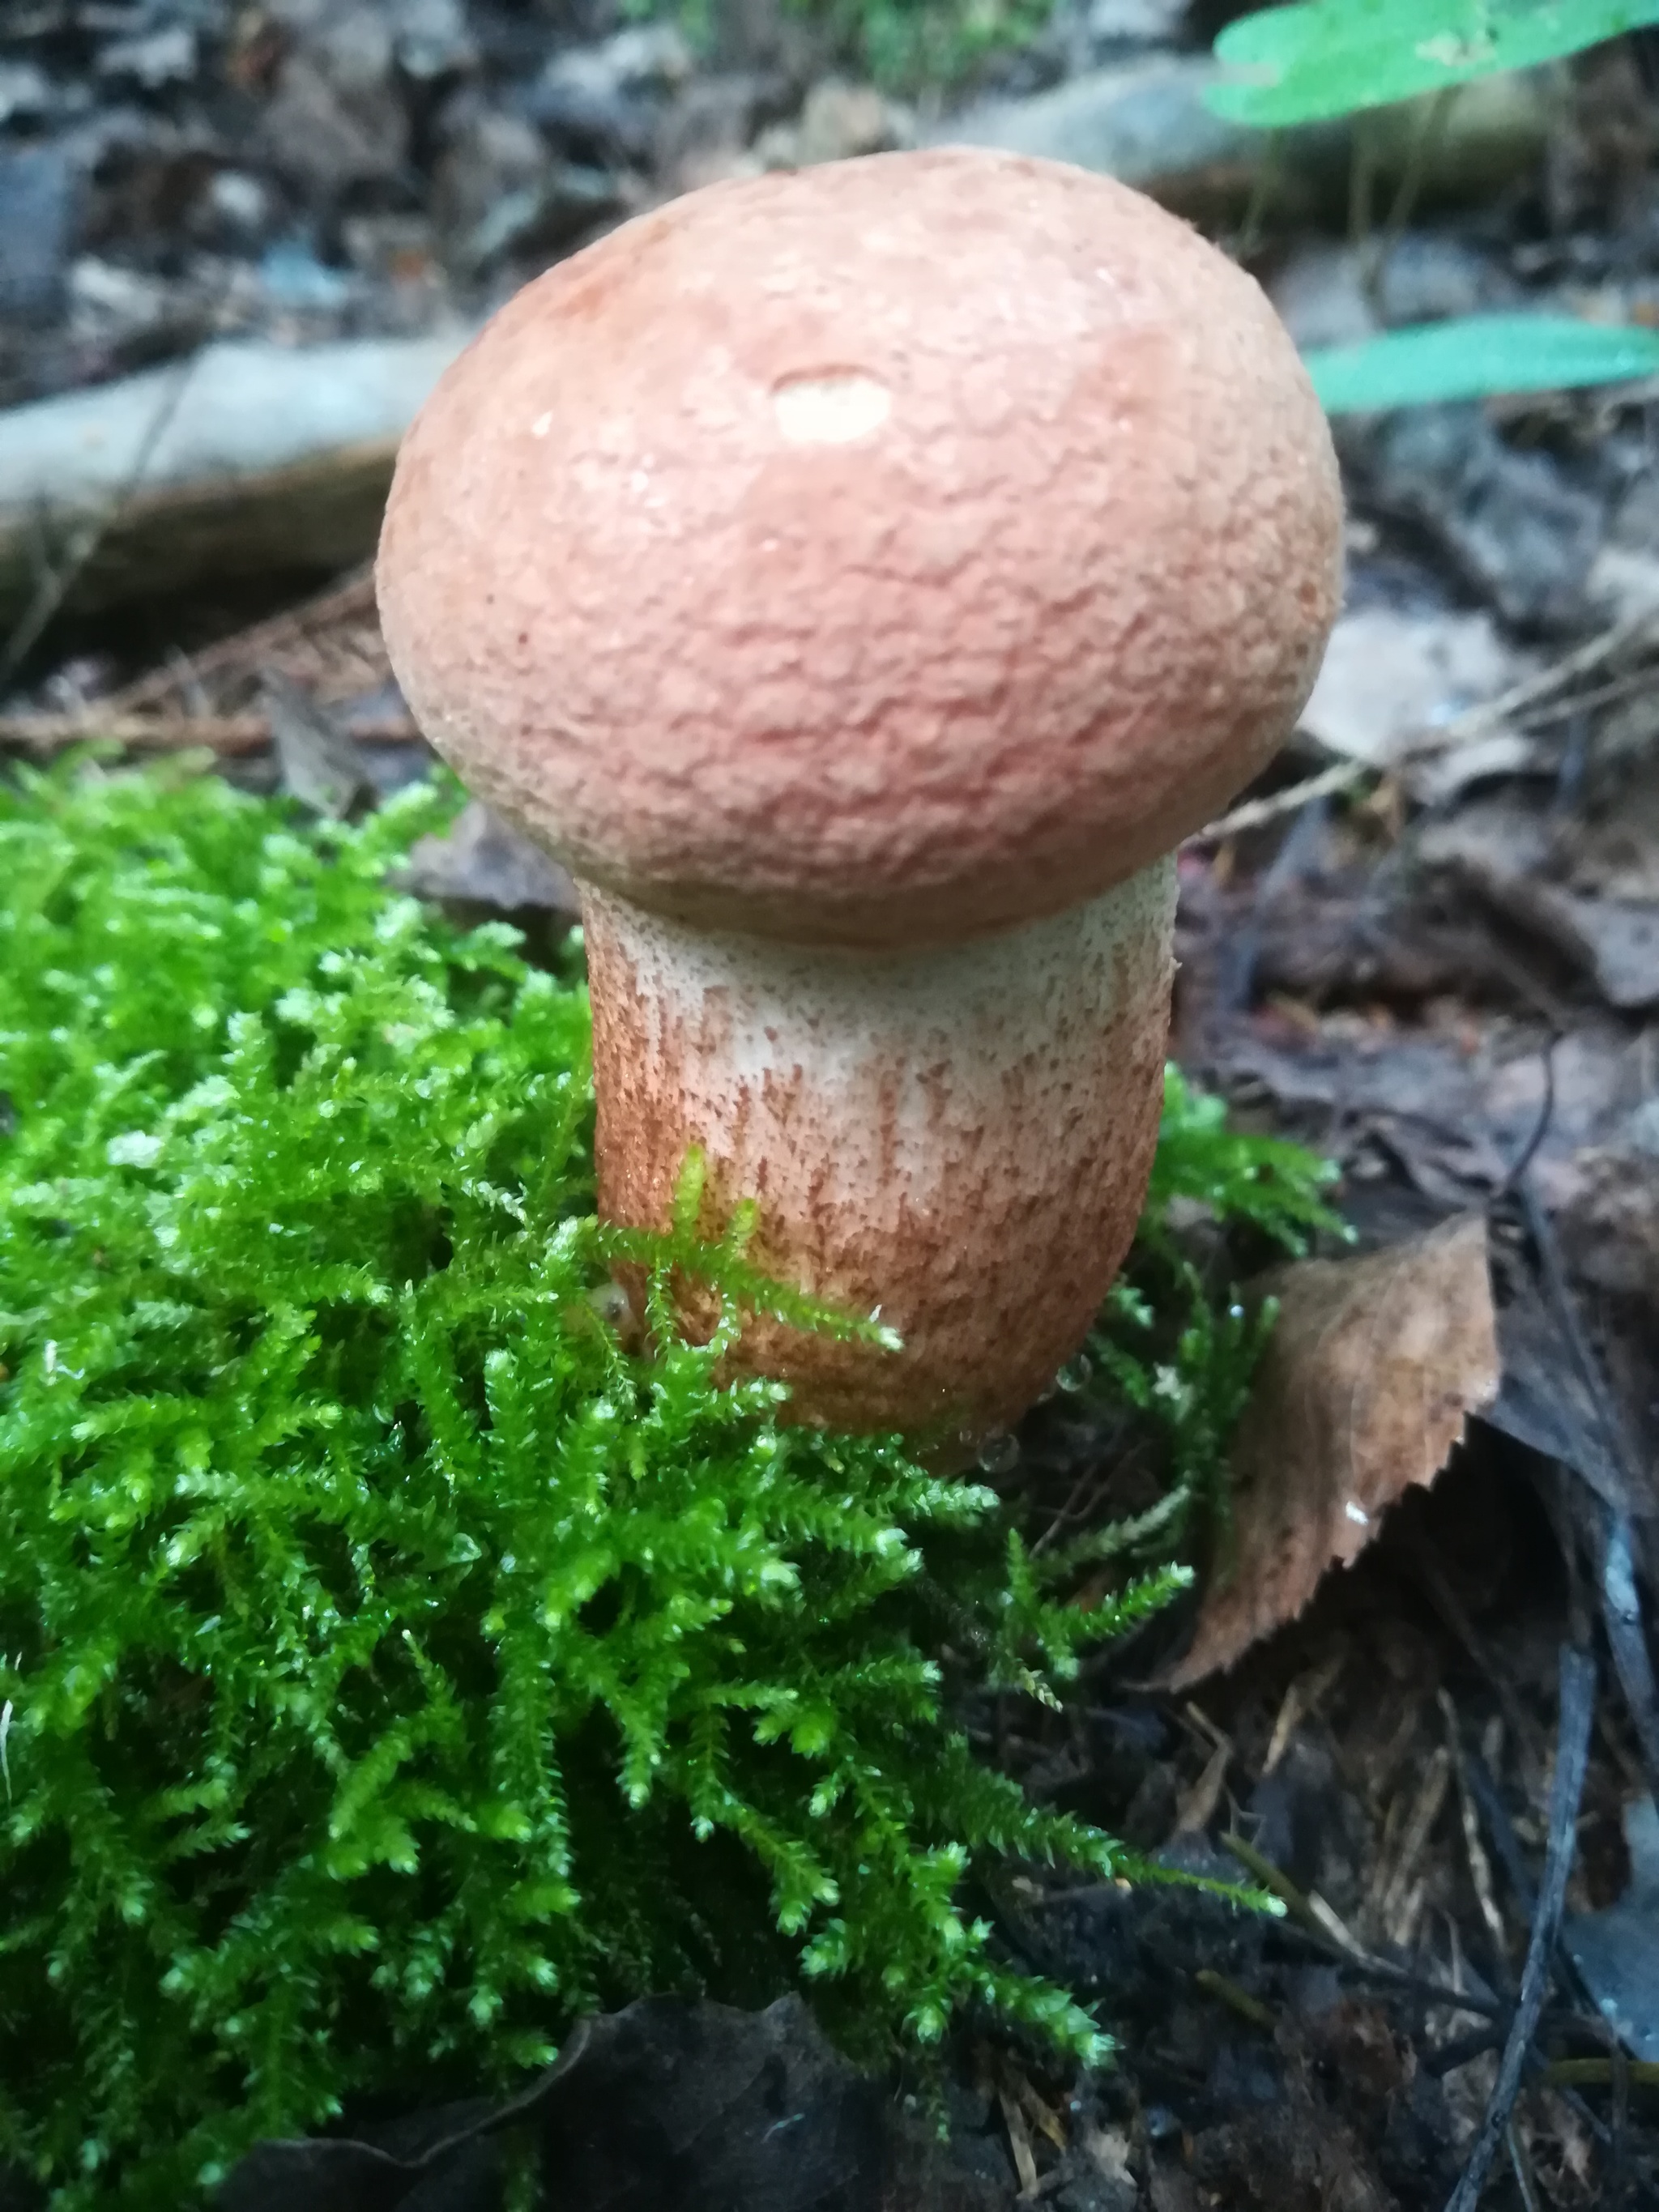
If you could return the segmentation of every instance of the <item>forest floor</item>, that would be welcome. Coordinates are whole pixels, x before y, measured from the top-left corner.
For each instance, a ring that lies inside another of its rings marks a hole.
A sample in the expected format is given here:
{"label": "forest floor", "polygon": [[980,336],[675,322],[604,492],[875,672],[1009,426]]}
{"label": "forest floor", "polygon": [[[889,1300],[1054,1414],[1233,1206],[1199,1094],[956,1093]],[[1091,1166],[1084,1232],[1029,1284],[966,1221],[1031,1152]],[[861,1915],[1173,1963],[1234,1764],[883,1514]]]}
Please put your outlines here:
{"label": "forest floor", "polygon": [[[1080,1697],[1060,1715],[1011,1699],[973,1717],[984,1750],[1039,1793],[1178,1869],[1275,1887],[1285,1917],[1249,1918],[1176,1888],[1070,1887],[1038,1869],[998,1909],[1009,1951],[1098,2002],[1120,2057],[1080,2087],[1030,2051],[966,2038],[956,2055],[946,2147],[827,2054],[798,2013],[637,2007],[578,2040],[537,2108],[577,2208],[673,2203],[778,2212],[777,2182],[694,2158],[668,2196],[636,2159],[665,2098],[743,2130],[768,2067],[799,2110],[789,2204],[1382,2212],[1472,2207],[1562,2207],[1659,2204],[1659,1721],[1651,1632],[1659,1572],[1659,391],[1605,392],[1420,411],[1345,428],[1350,590],[1322,681],[1291,746],[1234,811],[1182,848],[1176,1058],[1251,1127],[1295,1137],[1339,1163],[1334,1200],[1357,1236],[1277,1279],[1282,1317],[1236,1451],[1232,1520],[1197,1596],[1086,1667]],[[0,405],[94,387],[226,337],[406,337],[466,320],[595,229],[702,176],[908,143],[928,112],[823,70],[763,10],[716,70],[660,27],[616,36],[509,6],[95,9],[41,3],[0,23]],[[27,757],[99,723],[149,752],[209,743],[238,781],[332,806],[392,789],[428,762],[390,677],[366,580],[258,571],[227,590],[82,605],[65,576],[0,684],[0,744]],[[1375,270],[1329,225],[1268,230],[1253,263],[1299,336],[1313,340],[1555,292],[1659,320],[1652,58],[1619,48],[1588,68],[1537,160],[1494,197],[1432,209]],[[1055,1535],[1146,1509],[1157,1474],[1104,1391],[1037,1407],[999,1483]],[[416,2121],[359,2172],[345,2143],[264,2183],[263,2208],[337,2201],[466,2211],[495,2201],[477,2112]],[[568,880],[488,818],[418,855],[417,890],[549,935],[573,918]],[[1081,9],[994,80],[1006,104],[1193,50],[1183,9],[1141,3]],[[1235,1261],[1194,1221],[1192,1249],[1221,1281]]]}

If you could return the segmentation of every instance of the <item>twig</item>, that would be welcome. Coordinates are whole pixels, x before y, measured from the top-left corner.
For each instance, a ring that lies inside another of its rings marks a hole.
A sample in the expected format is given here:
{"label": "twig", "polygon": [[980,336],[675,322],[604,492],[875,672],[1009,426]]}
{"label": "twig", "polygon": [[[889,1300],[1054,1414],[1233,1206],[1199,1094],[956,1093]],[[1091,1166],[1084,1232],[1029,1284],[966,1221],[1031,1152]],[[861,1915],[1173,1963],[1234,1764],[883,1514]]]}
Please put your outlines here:
{"label": "twig", "polygon": [[1535,2178],[1528,2158],[1511,2118],[1504,2130],[1504,2141],[1522,2203],[1523,2212],[1541,2212]]}
{"label": "twig", "polygon": [[1659,1792],[1659,1692],[1648,1650],[1635,1578],[1628,1500],[1641,1489],[1640,1461],[1584,1333],[1552,1224],[1530,1182],[1523,1175],[1516,1185],[1527,1225],[1538,1255],[1546,1292],[1553,1308],[1609,1457],[1621,1476],[1625,1496],[1617,1504],[1592,1492],[1598,1525],[1594,1544],[1596,1590],[1603,1625],[1625,1701],[1636,1730],[1651,1788]]}
{"label": "twig", "polygon": [[1337,1680],[1347,1662],[1348,1652],[1340,1649],[1317,1668],[1297,1674],[1290,1684],[1279,1708],[1261,1771],[1263,1780],[1276,1771],[1301,1723],[1313,1714]]}
{"label": "twig", "polygon": [[[108,744],[141,751],[164,752],[204,749],[229,757],[262,750],[272,739],[269,714],[254,712],[229,715],[179,715],[168,716],[101,715],[95,707],[77,716],[21,715],[0,716],[0,744],[46,757],[86,744]],[[419,734],[411,718],[398,714],[349,724],[350,735],[359,743],[396,742],[412,739]]]}
{"label": "twig", "polygon": [[1252,186],[1234,257],[1241,262],[1247,262],[1261,244],[1262,224],[1272,193],[1279,179],[1283,146],[1283,131],[1275,127],[1267,132]]}
{"label": "twig", "polygon": [[1480,1832],[1479,1817],[1471,1791],[1467,1762],[1463,1754],[1455,1707],[1449,1692],[1443,1687],[1437,1695],[1447,1732],[1447,1742],[1455,1780],[1466,1855],[1481,1916],[1493,1947],[1495,1963],[1501,1972],[1506,1963],[1507,1933],[1494,1893],[1491,1866]]}
{"label": "twig", "polygon": [[1264,826],[1318,799],[1343,793],[1374,770],[1368,763],[1343,759],[1310,778],[1256,800],[1246,802],[1185,840],[1188,844],[1218,842],[1240,833]]}
{"label": "twig", "polygon": [[1034,2149],[1026,2120],[1018,2103],[1007,2088],[999,2084],[997,2094],[1009,2140],[1011,2153],[1019,2179],[1018,2198],[1030,2199],[1036,2195],[1038,2180]]}
{"label": "twig", "polygon": [[1553,1026],[1541,1049],[1545,1087],[1538,1117],[1534,1127],[1488,1203],[1515,1194],[1547,1134],[1554,1115],[1556,1097],[1553,1053],[1560,1037],[1560,1030]]}
{"label": "twig", "polygon": [[1368,245],[1360,283],[1369,305],[1381,314],[1382,289],[1389,262],[1413,211],[1436,143],[1442,137],[1458,86],[1443,86],[1433,95],[1413,134],[1395,198],[1383,226]]}
{"label": "twig", "polygon": [[[1590,2087],[1614,2085],[1620,2068],[1613,2058],[1587,2057],[1553,2061],[1545,2067],[1543,2079],[1552,2087]],[[1629,2059],[1621,2055],[1622,2069],[1630,2085],[1659,2089],[1659,2062]]]}
{"label": "twig", "polygon": [[1566,700],[1546,702],[1531,710],[1522,708],[1513,718],[1532,730],[1568,720],[1593,708],[1614,703],[1632,695],[1652,690],[1655,679],[1653,669],[1645,665],[1622,676],[1612,678],[1601,685]]}
{"label": "twig", "polygon": [[1449,750],[1500,726],[1535,700],[1552,697],[1578,675],[1584,674],[1618,655],[1626,646],[1659,636],[1659,613],[1648,610],[1613,625],[1547,668],[1511,686],[1508,690],[1452,718],[1434,734],[1433,751]]}
{"label": "twig", "polygon": [[1475,1753],[1468,1757],[1467,1766],[1471,1792],[1488,1830],[1522,1917],[1530,1923],[1535,1911],[1535,1891],[1510,1820],[1497,1787],[1482,1759]]}
{"label": "twig", "polygon": [[1447,2206],[1447,2212],[1474,2212],[1510,2124],[1530,2045],[1541,2014],[1576,1840],[1576,1825],[1586,1775],[1596,1684],[1594,1662],[1569,1645],[1562,1647],[1559,1668],[1559,1713],[1545,1867],[1517,2002],[1509,2029],[1497,2081],[1464,2172]]}
{"label": "twig", "polygon": [[[1610,2212],[1618,2212],[1626,2202],[1626,2165],[1628,2145],[1631,2060],[1617,2034],[1608,2030],[1608,2059],[1611,2094],[1610,2136],[1607,2172]],[[1565,2091],[1569,2097],[1577,2097],[1580,2093],[1573,2087]]]}
{"label": "twig", "polygon": [[1545,1291],[1564,1334],[1578,1379],[1590,1400],[1603,1443],[1629,1490],[1637,1459],[1618,1412],[1608,1397],[1605,1382],[1583,1329],[1577,1305],[1570,1288],[1553,1227],[1530,1179],[1522,1176],[1516,1184],[1528,1234],[1538,1255]]}
{"label": "twig", "polygon": [[1497,2046],[1503,2039],[1496,2023],[1490,2021],[1424,2054],[1420,2061],[1425,2071],[1437,2078],[1458,2069]]}
{"label": "twig", "polygon": [[1345,1941],[1334,1934],[1320,1917],[1312,1900],[1273,1863],[1241,1836],[1229,1832],[1219,1839],[1261,1884],[1285,1905],[1292,1931],[1352,1971],[1449,2008],[1501,2019],[1507,2016],[1509,2008],[1500,2001],[1453,1989],[1368,1953],[1350,1936]]}
{"label": "twig", "polygon": [[[228,672],[252,677],[282,648],[354,616],[373,614],[374,608],[374,571],[364,568],[301,605],[191,654],[190,666],[197,681]],[[155,707],[177,696],[181,689],[179,671],[170,665],[138,678],[100,703],[105,713],[121,714]]]}
{"label": "twig", "polygon": [[1516,1740],[1517,1753],[1526,1758],[1534,1733],[1532,1722],[1507,1674],[1495,1663],[1449,1583],[1439,1559],[1419,1530],[1416,1530],[1411,1547],[1412,1560],[1431,1602],[1491,1687]]}
{"label": "twig", "polygon": [[1271,2034],[1276,2027],[1275,2016],[1271,2008],[1237,1984],[1213,1969],[1200,1969],[1194,1976],[1195,1985],[1221,2002],[1249,2023]]}
{"label": "twig", "polygon": [[1349,175],[1348,234],[1350,246],[1362,247],[1371,235],[1372,190],[1377,167],[1377,149],[1375,126],[1370,110],[1362,110],[1354,117],[1352,133]]}
{"label": "twig", "polygon": [[1254,886],[1249,914],[1224,949],[1215,987],[1218,1008],[1231,1012],[1249,1005],[1261,943],[1263,917],[1283,891],[1299,880],[1317,858],[1328,813],[1325,797],[1316,797],[1301,805],[1273,861]]}
{"label": "twig", "polygon": [[42,577],[32,601],[0,652],[0,693],[3,691],[58,612],[109,530],[138,491],[161,439],[176,414],[200,356],[192,353],[184,357],[176,374],[163,391],[139,443],[131,470],[108,500],[76,530],[63,558]]}
{"label": "twig", "polygon": [[1597,1583],[1602,1620],[1614,1666],[1642,1753],[1650,1789],[1659,1793],[1659,1692],[1646,1638],[1636,1579],[1632,1525],[1629,1517],[1596,1501],[1601,1506]]}
{"label": "twig", "polygon": [[1378,1904],[1383,1929],[1392,1943],[1403,1948],[1408,1942],[1417,1912],[1411,1901],[1412,1883],[1428,1838],[1443,1805],[1451,1778],[1451,1753],[1442,1745],[1429,1757],[1408,1811],[1395,1863]]}

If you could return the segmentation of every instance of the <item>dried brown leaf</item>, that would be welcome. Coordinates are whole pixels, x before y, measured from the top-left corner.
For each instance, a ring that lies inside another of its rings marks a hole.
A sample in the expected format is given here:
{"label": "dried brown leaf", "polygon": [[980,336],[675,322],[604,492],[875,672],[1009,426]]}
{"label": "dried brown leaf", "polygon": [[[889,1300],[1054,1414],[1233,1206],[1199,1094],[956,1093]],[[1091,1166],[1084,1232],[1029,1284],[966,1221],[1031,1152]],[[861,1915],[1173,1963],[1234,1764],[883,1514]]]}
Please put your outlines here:
{"label": "dried brown leaf", "polygon": [[1233,1446],[1234,1539],[1229,1571],[1206,1592],[1191,1650],[1167,1678],[1177,1688],[1234,1663],[1251,1644],[1300,1613],[1332,1563],[1350,1564],[1373,1538],[1384,1512],[1410,1486],[1431,1484],[1472,1415],[1493,1401],[1501,1380],[1483,1215],[1461,1215],[1415,1238],[1362,1259],[1303,1261],[1261,1279],[1259,1292],[1279,1299],[1279,1313]]}

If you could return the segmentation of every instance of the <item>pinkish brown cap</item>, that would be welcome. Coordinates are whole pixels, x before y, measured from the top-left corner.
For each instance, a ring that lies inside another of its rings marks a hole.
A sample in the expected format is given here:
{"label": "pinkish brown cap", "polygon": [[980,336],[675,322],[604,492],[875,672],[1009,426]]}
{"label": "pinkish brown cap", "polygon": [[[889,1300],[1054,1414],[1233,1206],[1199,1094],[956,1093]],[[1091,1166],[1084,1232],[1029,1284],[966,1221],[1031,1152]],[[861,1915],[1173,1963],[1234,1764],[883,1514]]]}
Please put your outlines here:
{"label": "pinkish brown cap", "polygon": [[1216,813],[1283,740],[1310,690],[1340,597],[1340,492],[1328,426],[1289,338],[1255,283],[1184,224],[1118,183],[1064,166],[974,149],[890,155],[711,185],[625,225],[525,289],[447,372],[403,446],[380,544],[378,590],[392,661],[427,734],[472,787],[536,835],[576,876],[680,921],[849,946],[949,942],[1060,911],[1121,881]]}

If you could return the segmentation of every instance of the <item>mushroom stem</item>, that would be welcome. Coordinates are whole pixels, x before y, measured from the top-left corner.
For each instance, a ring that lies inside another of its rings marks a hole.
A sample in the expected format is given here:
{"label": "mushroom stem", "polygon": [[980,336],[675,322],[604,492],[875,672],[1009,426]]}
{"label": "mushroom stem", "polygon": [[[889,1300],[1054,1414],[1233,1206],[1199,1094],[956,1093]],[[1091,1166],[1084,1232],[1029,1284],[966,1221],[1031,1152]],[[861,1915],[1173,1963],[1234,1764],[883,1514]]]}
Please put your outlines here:
{"label": "mushroom stem", "polygon": [[[1175,869],[1166,860],[1077,908],[995,936],[938,948],[866,954],[692,928],[587,886],[583,895],[593,1018],[599,1211],[625,1226],[665,1226],[680,1164],[694,1144],[706,1153],[710,1228],[744,1196],[761,1208],[753,1259],[775,1277],[863,1316],[876,1309],[904,1340],[902,1352],[805,1334],[758,1316],[744,1329],[740,1364],[792,1382],[796,1417],[839,1426],[951,1438],[956,1453],[1016,1419],[1082,1342],[1133,1234],[1157,1139],[1172,970]],[[691,1298],[687,1326],[708,1324]]]}

